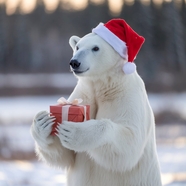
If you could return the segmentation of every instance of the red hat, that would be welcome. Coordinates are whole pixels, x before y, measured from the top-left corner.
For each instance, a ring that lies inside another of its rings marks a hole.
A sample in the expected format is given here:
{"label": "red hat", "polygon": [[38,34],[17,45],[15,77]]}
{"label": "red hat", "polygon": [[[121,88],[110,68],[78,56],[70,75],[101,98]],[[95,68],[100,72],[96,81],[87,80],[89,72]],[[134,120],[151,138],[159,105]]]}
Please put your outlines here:
{"label": "red hat", "polygon": [[98,35],[111,45],[115,50],[115,51],[119,53],[121,57],[127,60],[128,62],[124,64],[123,69],[123,70],[126,74],[130,74],[134,72],[136,68],[136,66],[133,62],[141,47],[145,40],[144,38],[136,33],[123,19],[113,19],[108,22],[104,24],[100,23],[97,27],[92,30],[92,32],[97,34]]}

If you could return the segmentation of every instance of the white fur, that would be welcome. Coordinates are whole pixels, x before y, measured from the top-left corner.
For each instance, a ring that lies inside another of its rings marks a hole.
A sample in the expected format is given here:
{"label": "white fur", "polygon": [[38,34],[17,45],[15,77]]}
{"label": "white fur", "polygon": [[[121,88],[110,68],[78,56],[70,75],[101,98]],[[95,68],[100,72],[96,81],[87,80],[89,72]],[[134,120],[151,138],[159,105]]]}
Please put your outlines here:
{"label": "white fur", "polygon": [[[32,134],[36,142],[36,150],[40,158],[52,165],[67,169],[67,186],[161,186],[159,166],[156,151],[154,117],[148,101],[144,84],[137,72],[129,75],[125,75],[122,70],[123,63],[126,63],[113,48],[97,35],[91,33],[80,39],[73,36],[70,40],[70,44],[74,50],[73,59],[78,60],[81,64],[79,68],[80,74],[74,73],[78,78],[78,83],[68,100],[71,101],[76,98],[83,98],[83,104],[90,104],[91,108],[91,120],[85,122],[79,123],[70,122],[66,121],[58,127],[59,135],[54,137],[49,135],[51,130],[52,120],[48,113],[44,112],[39,113],[35,118],[32,127]],[[95,52],[91,49],[96,46],[101,50]],[[77,45],[79,49],[76,51]]]}

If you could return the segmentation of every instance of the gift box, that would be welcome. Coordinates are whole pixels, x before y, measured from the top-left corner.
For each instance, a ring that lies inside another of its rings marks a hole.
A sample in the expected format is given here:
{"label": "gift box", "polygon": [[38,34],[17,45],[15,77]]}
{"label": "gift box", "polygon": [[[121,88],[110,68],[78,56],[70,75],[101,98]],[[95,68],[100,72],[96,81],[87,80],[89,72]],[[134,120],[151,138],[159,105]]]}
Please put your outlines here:
{"label": "gift box", "polygon": [[90,119],[90,105],[79,105],[63,104],[64,105],[60,104],[58,105],[50,106],[50,112],[53,117],[54,115],[56,119],[55,120],[52,129],[51,135],[55,135],[56,132],[57,134],[56,128],[58,124],[58,123],[62,123],[62,121],[82,122]]}

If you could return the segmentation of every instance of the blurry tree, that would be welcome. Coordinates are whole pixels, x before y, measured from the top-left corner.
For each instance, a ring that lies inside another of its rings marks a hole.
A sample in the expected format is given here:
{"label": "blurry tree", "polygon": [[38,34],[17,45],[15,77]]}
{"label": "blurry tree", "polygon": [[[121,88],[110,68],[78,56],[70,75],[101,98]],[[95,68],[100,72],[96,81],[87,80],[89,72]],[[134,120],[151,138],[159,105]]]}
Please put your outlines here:
{"label": "blurry tree", "polygon": [[164,63],[164,68],[170,71],[184,71],[185,73],[186,67],[186,59],[184,38],[184,27],[182,23],[181,17],[175,5],[174,1],[172,1],[168,3],[164,2],[163,7],[163,12],[162,19],[161,24],[162,22],[162,28],[164,32],[165,40],[164,56],[163,57],[165,64]]}
{"label": "blurry tree", "polygon": [[14,32],[15,48],[14,53],[15,57],[16,58],[12,59],[11,63],[13,63],[14,68],[23,69],[24,69],[27,71],[30,69],[31,65],[31,57],[30,52],[31,54],[30,41],[29,32],[28,30],[29,28],[27,24],[27,15],[23,16],[21,14],[17,14],[16,18],[16,22],[14,22],[15,31]]}
{"label": "blurry tree", "polygon": [[[153,44],[155,26],[155,16],[153,6],[152,4],[148,5],[148,6],[143,4],[139,1],[135,1],[133,6],[126,6],[125,4],[121,16],[123,13],[123,18],[127,20],[134,30],[145,38],[145,42],[142,48],[135,61],[143,77],[147,81],[152,81],[152,80],[156,74],[154,73],[157,71],[158,65],[157,60],[158,62],[158,56],[157,58],[156,52],[157,52],[155,47]],[[128,7],[130,7],[130,11],[129,9],[126,15],[125,11],[128,9]],[[131,15],[130,12],[134,12]]]}
{"label": "blurry tree", "polygon": [[185,45],[185,52],[184,52],[186,55],[186,1],[184,0],[182,0],[180,11],[181,16],[182,20],[181,21],[183,24],[183,30],[184,28],[183,32],[184,36],[183,34],[183,38],[182,38]]}
{"label": "blurry tree", "polygon": [[186,16],[186,1],[185,0],[181,0],[180,13],[181,11],[182,20],[185,27],[186,27],[186,18],[185,20]]}
{"label": "blurry tree", "polygon": [[6,61],[6,46],[7,48],[6,41],[6,30],[7,32],[6,23],[6,19],[7,19],[6,15],[5,6],[1,5],[3,6],[0,6],[0,71],[2,71],[6,69],[7,68]]}

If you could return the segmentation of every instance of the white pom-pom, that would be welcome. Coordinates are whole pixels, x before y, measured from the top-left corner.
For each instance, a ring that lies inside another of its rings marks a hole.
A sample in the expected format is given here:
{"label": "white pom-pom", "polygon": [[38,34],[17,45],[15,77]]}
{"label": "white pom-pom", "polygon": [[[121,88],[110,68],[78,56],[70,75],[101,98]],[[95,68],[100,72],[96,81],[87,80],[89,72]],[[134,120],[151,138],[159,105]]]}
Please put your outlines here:
{"label": "white pom-pom", "polygon": [[128,62],[124,64],[123,69],[124,73],[127,74],[131,74],[135,72],[136,70],[136,65],[132,62]]}

